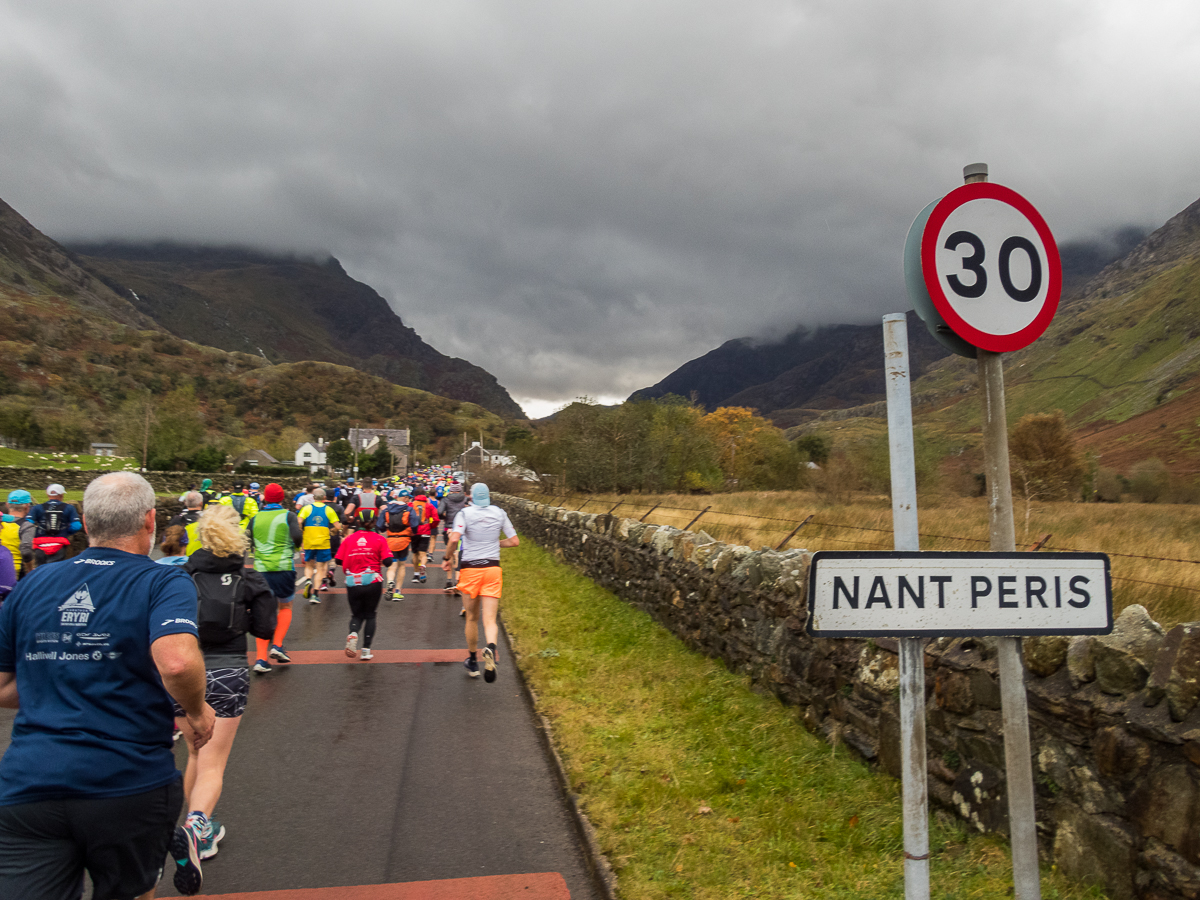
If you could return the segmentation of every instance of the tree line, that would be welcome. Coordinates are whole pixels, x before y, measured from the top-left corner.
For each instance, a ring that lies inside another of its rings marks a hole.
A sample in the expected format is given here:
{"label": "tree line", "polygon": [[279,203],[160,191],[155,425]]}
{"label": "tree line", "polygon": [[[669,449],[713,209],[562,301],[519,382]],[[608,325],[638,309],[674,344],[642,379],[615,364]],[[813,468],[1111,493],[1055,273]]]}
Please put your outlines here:
{"label": "tree line", "polygon": [[615,407],[600,406],[585,397],[571,404],[534,430],[511,429],[506,437],[507,448],[520,464],[537,474],[541,480],[572,491],[589,492],[708,492],[726,489],[795,489],[804,486],[812,452],[788,441],[777,427],[748,409],[737,407],[720,408],[711,413],[681,397],[669,396],[652,400],[629,401]]}

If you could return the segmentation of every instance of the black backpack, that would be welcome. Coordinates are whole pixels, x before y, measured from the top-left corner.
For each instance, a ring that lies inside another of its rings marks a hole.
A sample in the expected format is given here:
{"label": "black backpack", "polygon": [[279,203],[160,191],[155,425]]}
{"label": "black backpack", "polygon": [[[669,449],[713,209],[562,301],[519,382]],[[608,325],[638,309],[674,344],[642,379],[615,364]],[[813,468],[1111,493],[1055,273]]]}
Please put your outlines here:
{"label": "black backpack", "polygon": [[386,519],[386,530],[390,535],[399,536],[404,534],[410,530],[409,515],[409,506],[392,503],[387,506]]}
{"label": "black backpack", "polygon": [[40,537],[59,537],[65,528],[65,504],[61,501],[48,501],[42,505],[42,517],[35,534]]}
{"label": "black backpack", "polygon": [[197,625],[201,644],[218,644],[230,641],[246,633],[250,627],[250,614],[248,606],[239,598],[242,576],[231,573],[197,572],[191,575],[198,594],[198,606]]}

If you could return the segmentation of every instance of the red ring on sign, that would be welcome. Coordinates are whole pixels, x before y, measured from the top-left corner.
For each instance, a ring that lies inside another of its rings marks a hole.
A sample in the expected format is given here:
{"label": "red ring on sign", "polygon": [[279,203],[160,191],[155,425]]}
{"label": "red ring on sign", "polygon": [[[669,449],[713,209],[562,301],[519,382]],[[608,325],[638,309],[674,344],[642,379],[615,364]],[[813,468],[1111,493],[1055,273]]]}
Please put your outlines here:
{"label": "red ring on sign", "polygon": [[[1059,251],[1048,225],[1032,204],[1012,189],[993,183],[981,182],[963,185],[942,198],[931,212],[922,235],[921,250],[922,275],[936,309],[954,333],[976,347],[993,352],[1011,352],[1029,345],[1041,336],[1054,318],[1061,298],[1062,277]],[[1002,335],[981,331],[968,323],[955,311],[938,276],[936,264],[937,240],[943,224],[954,211],[963,205],[976,199],[992,199],[1011,205],[1032,224],[1042,242],[1047,257],[1046,264],[1047,292],[1040,311],[1028,325],[1016,332]]]}

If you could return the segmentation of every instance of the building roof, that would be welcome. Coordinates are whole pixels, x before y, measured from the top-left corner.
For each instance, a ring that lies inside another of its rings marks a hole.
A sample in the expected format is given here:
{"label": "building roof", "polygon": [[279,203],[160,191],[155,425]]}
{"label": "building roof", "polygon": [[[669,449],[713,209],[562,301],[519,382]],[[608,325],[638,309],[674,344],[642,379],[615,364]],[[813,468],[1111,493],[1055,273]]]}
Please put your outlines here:
{"label": "building roof", "polygon": [[350,428],[348,438],[352,447],[357,447],[361,450],[365,443],[369,443],[374,437],[381,437],[386,440],[390,449],[397,450],[408,447],[410,438],[408,429]]}

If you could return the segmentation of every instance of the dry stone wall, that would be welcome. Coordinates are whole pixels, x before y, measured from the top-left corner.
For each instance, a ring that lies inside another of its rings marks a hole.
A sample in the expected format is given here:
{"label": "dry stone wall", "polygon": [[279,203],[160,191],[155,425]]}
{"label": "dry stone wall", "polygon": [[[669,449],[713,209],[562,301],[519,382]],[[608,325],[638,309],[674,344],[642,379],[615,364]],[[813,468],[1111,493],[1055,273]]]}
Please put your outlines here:
{"label": "dry stone wall", "polygon": [[[45,487],[54,483],[62,484],[68,491],[83,490],[94,479],[113,470],[80,470],[2,466],[0,470],[0,490],[5,496],[9,490],[21,488],[32,492],[36,503],[43,500]],[[280,478],[255,477],[253,473],[246,475],[233,475],[225,473],[209,474],[186,471],[182,472],[148,472],[143,475],[158,492],[184,492],[194,485],[198,485],[206,478],[212,478],[217,490],[230,489],[235,482],[249,483],[256,480],[264,484],[273,481],[279,483],[287,490],[299,490],[313,482],[313,477],[304,472],[297,475]]]}
{"label": "dry stone wall", "polygon": [[[1165,633],[1139,605],[1124,610],[1112,635],[1100,637],[1037,637],[1023,642],[1038,804],[1038,830],[1043,853],[1071,877],[1102,884],[1113,899],[1166,900],[1200,897],[1200,623],[1181,625]],[[691,648],[714,657],[795,708],[804,726],[899,777],[898,645],[892,640],[815,639],[805,634],[808,551],[777,552],[723,544],[706,535],[604,515],[576,512],[511,497],[499,498],[519,531],[673,631]],[[932,801],[982,831],[1008,831],[1001,707],[994,642],[986,637],[930,640],[925,651],[929,786]]]}

